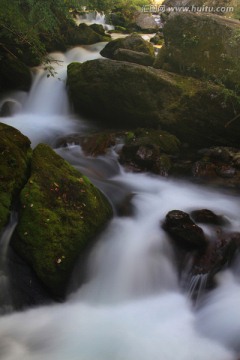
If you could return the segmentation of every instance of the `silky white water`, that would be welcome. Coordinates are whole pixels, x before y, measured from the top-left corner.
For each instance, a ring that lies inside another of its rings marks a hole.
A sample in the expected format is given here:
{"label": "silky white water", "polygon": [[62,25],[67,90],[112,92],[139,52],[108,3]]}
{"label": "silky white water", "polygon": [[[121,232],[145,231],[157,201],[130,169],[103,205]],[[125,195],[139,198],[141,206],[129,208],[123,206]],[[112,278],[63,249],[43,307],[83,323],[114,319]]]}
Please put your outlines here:
{"label": "silky white water", "polygon": [[31,139],[33,148],[40,142],[46,142],[53,145],[57,138],[65,134],[84,130],[84,122],[80,123],[74,115],[70,115],[70,107],[67,96],[66,89],[66,81],[67,65],[72,62],[82,62],[100,57],[99,52],[106,43],[99,43],[99,44],[82,47],[77,47],[64,54],[60,53],[53,53],[49,55],[49,59],[52,59],[51,66],[55,76],[50,76],[49,71],[44,70],[44,67],[39,67],[35,73],[32,87],[29,94],[24,96],[23,92],[15,92],[6,96],[6,98],[1,100],[1,103],[10,99],[15,101],[19,105],[16,109],[15,114],[11,117],[1,118],[1,122],[15,127]]}
{"label": "silky white water", "polygon": [[103,26],[105,30],[113,30],[114,28],[115,27],[111,25],[106,23],[106,17],[104,13],[101,13],[96,11],[94,12],[87,13],[84,15],[77,16],[76,20],[75,20],[78,25],[81,23],[86,23],[84,24],[90,25],[95,23]]}
{"label": "silky white water", "polygon": [[[188,212],[196,209],[207,208],[227,217],[231,223],[230,231],[238,231],[240,224],[240,204],[236,196],[227,195],[179,181],[172,181],[155,176],[126,173],[118,163],[117,156],[113,151],[96,159],[85,156],[78,145],[55,150],[80,170],[89,176],[95,184],[103,190],[114,205],[127,195],[131,194],[132,215],[128,217],[115,216],[99,239],[89,258],[88,265],[88,277],[86,283],[75,291],[70,293],[65,304],[49,305],[0,317],[0,360],[154,360],[237,360],[240,354],[240,287],[238,266],[218,275],[219,284],[215,290],[207,294],[197,309],[193,307],[188,293],[182,290],[176,269],[174,253],[167,236],[160,226],[168,210],[179,209]],[[23,103],[21,113],[2,120],[18,128],[29,137],[35,146],[40,141],[54,143],[57,136],[75,131],[87,131],[86,123],[71,116],[65,90],[64,81],[46,78],[41,69],[35,79],[32,89]],[[97,51],[86,49],[72,49],[67,55],[57,55],[64,63],[77,60],[80,53],[80,61],[91,56],[99,56]],[[73,281],[77,281],[78,274],[76,270]],[[59,76],[65,76],[59,71]]]}

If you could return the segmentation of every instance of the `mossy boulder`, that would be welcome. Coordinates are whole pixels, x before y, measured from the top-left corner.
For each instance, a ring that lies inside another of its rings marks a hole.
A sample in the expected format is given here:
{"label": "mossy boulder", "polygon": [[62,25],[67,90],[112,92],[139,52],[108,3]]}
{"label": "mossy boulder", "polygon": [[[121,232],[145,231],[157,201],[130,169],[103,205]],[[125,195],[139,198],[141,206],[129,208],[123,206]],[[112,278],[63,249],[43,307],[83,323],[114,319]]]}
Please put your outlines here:
{"label": "mossy boulder", "polygon": [[113,58],[114,60],[125,61],[142,65],[147,66],[152,66],[154,61],[154,57],[150,55],[139,52],[134,51],[126,49],[124,49],[118,48],[114,53]]}
{"label": "mossy boulder", "polygon": [[106,37],[111,38],[111,36],[110,35],[105,33],[105,29],[104,29],[103,25],[94,23],[95,24],[91,24],[89,27],[94,31],[99,34],[103,36],[108,36]]}
{"label": "mossy boulder", "polygon": [[0,91],[13,90],[20,90],[27,91],[30,89],[32,81],[31,71],[25,64],[18,59],[12,56],[6,56],[0,60]]}
{"label": "mossy boulder", "polygon": [[105,42],[109,41],[109,36],[107,35],[99,34],[101,33],[95,31],[92,27],[84,23],[81,23],[78,27],[72,28],[68,35],[68,44],[73,46],[76,45],[89,45],[100,42]]}
{"label": "mossy boulder", "polygon": [[148,55],[154,58],[154,49],[153,45],[145,40],[139,35],[135,34],[132,34],[124,38],[120,38],[110,41],[103,49],[100,53],[102,56],[108,58],[113,59],[115,51],[121,48],[121,49],[125,49],[143,53]]}
{"label": "mossy boulder", "polygon": [[98,119],[114,128],[123,128],[144,127],[161,128],[177,136],[181,140],[199,148],[216,145],[238,146],[239,140],[240,123],[236,117],[240,112],[240,99],[233,93],[224,88],[211,83],[136,64],[111,60],[97,59],[80,64],[75,62],[68,66],[68,85],[69,95],[75,109],[80,114],[84,114],[91,118]]}
{"label": "mossy boulder", "polygon": [[170,64],[173,70],[177,72],[193,76],[206,78],[214,80],[238,91],[240,86],[240,65],[239,58],[240,54],[239,50],[240,46],[240,22],[215,15],[190,13],[171,13],[163,29],[165,44],[164,55],[160,49],[155,65],[158,68],[162,68],[164,63]]}
{"label": "mossy boulder", "polygon": [[8,220],[13,202],[20,191],[27,181],[29,170],[29,162],[31,155],[30,140],[17,130],[10,126],[0,123],[0,194],[0,232]]}
{"label": "mossy boulder", "polygon": [[175,136],[161,130],[143,129],[138,129],[135,131],[125,133],[125,144],[120,153],[120,162],[124,165],[136,171],[149,171],[164,176],[168,175],[172,165],[171,156],[179,154],[181,143]]}
{"label": "mossy boulder", "polygon": [[18,235],[13,243],[14,250],[31,265],[38,277],[54,296],[63,296],[73,268],[82,250],[86,248],[94,237],[106,223],[112,215],[112,209],[109,203],[102,193],[84,176],[76,170],[46,145],[40,144],[33,151],[31,175],[20,196],[21,206],[20,217],[17,231]]}

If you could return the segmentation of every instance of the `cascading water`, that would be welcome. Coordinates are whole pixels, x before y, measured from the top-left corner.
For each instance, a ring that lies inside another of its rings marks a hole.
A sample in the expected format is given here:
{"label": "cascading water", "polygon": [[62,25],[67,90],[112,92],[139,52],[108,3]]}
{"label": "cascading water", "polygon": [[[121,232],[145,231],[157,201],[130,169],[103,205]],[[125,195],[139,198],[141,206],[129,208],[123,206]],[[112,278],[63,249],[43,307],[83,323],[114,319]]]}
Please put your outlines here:
{"label": "cascading water", "polygon": [[40,142],[47,142],[53,146],[57,138],[67,133],[83,130],[84,126],[84,121],[80,124],[70,112],[68,100],[65,88],[66,86],[66,75],[67,65],[74,61],[82,62],[100,57],[99,52],[105,43],[75,48],[70,50],[66,54],[58,53],[53,53],[49,55],[51,70],[56,76],[50,76],[49,71],[44,70],[44,66],[36,69],[31,90],[27,97],[18,92],[8,94],[6,98],[1,100],[2,103],[10,98],[15,101],[21,104],[20,109],[11,117],[0,118],[2,122],[17,128],[31,139],[33,148]]}
{"label": "cascading water", "polygon": [[104,13],[100,13],[100,12],[95,11],[93,12],[87,12],[83,15],[81,15],[77,16],[76,22],[77,24],[84,23],[88,25],[94,24],[94,23],[98,24],[103,25],[104,29],[107,30],[113,30],[114,28],[115,27],[109,24],[106,24],[106,17]]}
{"label": "cascading water", "polygon": [[[193,309],[187,293],[182,291],[180,286],[171,245],[167,236],[161,228],[161,223],[167,212],[173,209],[181,209],[188,212],[197,208],[209,208],[218,213],[223,213],[231,222],[231,231],[238,231],[240,224],[239,214],[240,204],[235,197],[184,183],[176,182],[145,174],[136,174],[126,173],[118,163],[114,150],[108,154],[95,159],[84,156],[79,146],[74,145],[55,150],[62,156],[84,173],[105,192],[114,205],[126,195],[131,194],[132,215],[128,217],[114,217],[105,232],[101,236],[90,257],[88,268],[88,279],[84,286],[72,293],[64,304],[44,306],[26,311],[3,316],[0,320],[0,356],[2,360],[138,360],[158,359],[163,360],[236,360],[240,353],[239,341],[240,333],[240,294],[239,269],[229,270],[219,275],[219,285],[202,300],[197,309]],[[42,73],[37,75],[31,91],[23,106],[22,113],[4,120],[16,127],[29,136],[35,145],[40,140],[54,143],[58,132],[66,134],[73,131],[82,131],[81,120],[70,117],[67,101],[62,109],[64,115],[59,115],[59,108],[64,103],[60,98],[66,99],[64,83],[56,79],[46,79]],[[77,61],[80,50],[80,61],[99,56],[97,52],[92,52],[87,48],[74,50],[64,56],[58,58]],[[29,121],[23,126],[21,120],[29,114]],[[54,123],[56,127],[52,128],[50,124]],[[45,92],[40,89],[44,86]]]}

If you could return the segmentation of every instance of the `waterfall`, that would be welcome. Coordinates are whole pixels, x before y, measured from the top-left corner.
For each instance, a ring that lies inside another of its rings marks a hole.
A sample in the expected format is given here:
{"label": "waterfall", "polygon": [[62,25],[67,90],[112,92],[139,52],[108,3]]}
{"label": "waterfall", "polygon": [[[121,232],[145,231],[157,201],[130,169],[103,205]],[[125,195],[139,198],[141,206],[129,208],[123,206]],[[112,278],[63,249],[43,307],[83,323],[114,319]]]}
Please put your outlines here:
{"label": "waterfall", "polygon": [[[79,146],[74,145],[55,150],[86,175],[105,192],[114,205],[128,194],[131,194],[132,215],[128,217],[115,216],[99,239],[89,258],[87,281],[83,286],[70,293],[66,303],[45,306],[5,315],[0,318],[0,354],[1,360],[142,360],[158,359],[163,360],[236,360],[240,354],[239,340],[240,328],[240,292],[239,271],[231,269],[218,275],[218,285],[215,290],[200,299],[198,307],[194,308],[189,298],[189,293],[181,288],[172,247],[168,237],[161,227],[161,223],[169,210],[178,209],[189,212],[197,208],[209,208],[217,213],[223,213],[231,221],[231,231],[238,231],[240,224],[240,204],[236,197],[198,186],[146,174],[135,174],[127,172],[119,165],[117,156],[113,149],[109,154],[95,158],[85,156]],[[3,121],[17,127],[30,138],[34,145],[41,141],[54,144],[57,136],[75,131],[82,132],[87,130],[87,124],[71,115],[64,86],[67,62],[82,61],[99,56],[98,50],[95,46],[72,49],[66,54],[53,54],[58,61],[53,67],[59,74],[54,78],[48,78],[42,68],[37,70],[32,89],[23,102],[21,111]],[[78,273],[75,272],[73,281],[77,281]],[[194,282],[189,285],[190,290],[196,286]],[[202,282],[203,278],[194,280]]]}
{"label": "waterfall", "polygon": [[10,98],[19,103],[20,105],[12,117],[5,117],[1,118],[1,122],[15,127],[30,138],[34,148],[39,142],[44,142],[53,146],[58,138],[65,134],[83,130],[84,126],[84,121],[80,122],[75,116],[70,114],[70,108],[66,90],[66,81],[67,65],[74,61],[82,62],[100,57],[99,52],[104,45],[104,43],[71,49],[66,54],[58,53],[51,53],[48,57],[49,65],[55,76],[50,76],[49,70],[42,66],[35,69],[33,77],[33,84],[28,96],[23,96],[21,92],[16,92],[9,94],[0,101],[3,103]]}
{"label": "waterfall", "polygon": [[84,23],[88,25],[94,24],[94,23],[98,24],[103,25],[104,29],[107,30],[113,30],[114,28],[115,27],[109,24],[106,24],[106,18],[105,14],[100,12],[95,11],[93,12],[87,12],[83,15],[79,15],[76,20],[77,24]]}

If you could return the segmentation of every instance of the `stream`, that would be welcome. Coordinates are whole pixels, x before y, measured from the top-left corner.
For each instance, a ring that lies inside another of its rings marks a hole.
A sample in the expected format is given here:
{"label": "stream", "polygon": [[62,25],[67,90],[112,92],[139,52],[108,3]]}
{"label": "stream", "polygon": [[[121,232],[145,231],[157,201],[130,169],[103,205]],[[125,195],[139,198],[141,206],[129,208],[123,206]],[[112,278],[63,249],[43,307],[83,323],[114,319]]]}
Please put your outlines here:
{"label": "stream", "polygon": [[[85,156],[78,145],[70,144],[66,147],[54,150],[91,179],[107,196],[114,206],[127,195],[131,194],[132,215],[127,217],[114,216],[104,233],[99,238],[89,257],[87,282],[82,286],[69,294],[66,303],[40,306],[36,308],[4,315],[0,317],[0,360],[156,360],[237,360],[240,355],[240,270],[236,260],[232,268],[217,275],[218,287],[202,296],[196,307],[190,300],[191,283],[183,289],[180,284],[173,250],[167,235],[161,228],[161,223],[169,210],[178,209],[188,212],[192,210],[205,208],[227,217],[231,224],[231,231],[240,231],[240,203],[236,197],[181,181],[175,181],[143,173],[139,174],[126,172],[120,165],[114,148],[107,155],[94,158]],[[46,71],[42,68],[35,69],[34,81],[29,94],[18,92],[7,94],[1,101],[11,100],[17,104],[15,113],[10,117],[2,118],[1,121],[17,128],[31,139],[33,148],[39,143],[44,142],[55,148],[59,137],[73,133],[87,134],[95,125],[77,117],[71,112],[65,87],[67,65],[73,61],[85,61],[100,57],[99,52],[105,43],[81,47],[69,50],[66,54],[56,53],[51,54],[56,73],[55,77],[47,77]],[[75,271],[73,282],[78,279]]]}

